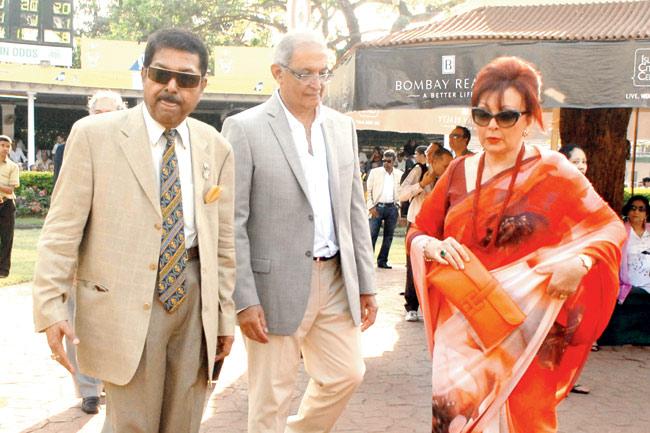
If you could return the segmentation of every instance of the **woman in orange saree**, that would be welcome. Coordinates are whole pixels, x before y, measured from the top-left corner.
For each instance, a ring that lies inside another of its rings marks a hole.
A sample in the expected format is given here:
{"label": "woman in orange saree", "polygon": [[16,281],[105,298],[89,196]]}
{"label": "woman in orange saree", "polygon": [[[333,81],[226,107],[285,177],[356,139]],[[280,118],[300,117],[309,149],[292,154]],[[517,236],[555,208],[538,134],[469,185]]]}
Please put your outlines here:
{"label": "woman in orange saree", "polygon": [[[473,89],[472,114],[484,152],[454,160],[425,202],[407,238],[416,285],[424,316],[433,369],[432,432],[515,433],[551,433],[557,431],[556,407],[569,391],[594,342],[607,323],[616,299],[621,245],[625,236],[622,224],[581,173],[560,154],[524,144],[528,129],[535,120],[541,127],[541,108],[538,100],[542,79],[532,65],[520,59],[509,57],[495,60],[480,71]],[[461,311],[464,307],[442,293],[446,291],[430,282],[437,267],[448,266],[463,271],[470,259],[467,249],[471,251],[523,313],[524,321],[495,346],[486,347],[475,327],[494,324],[470,322]]]}

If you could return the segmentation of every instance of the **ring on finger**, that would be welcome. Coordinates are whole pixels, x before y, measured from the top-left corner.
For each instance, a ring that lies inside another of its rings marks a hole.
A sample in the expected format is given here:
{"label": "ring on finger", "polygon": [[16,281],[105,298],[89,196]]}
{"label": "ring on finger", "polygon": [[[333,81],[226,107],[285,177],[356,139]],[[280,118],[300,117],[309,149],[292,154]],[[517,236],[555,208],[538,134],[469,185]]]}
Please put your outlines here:
{"label": "ring on finger", "polygon": [[61,358],[61,356],[57,354],[53,353],[51,355],[51,359],[57,361]]}
{"label": "ring on finger", "polygon": [[440,251],[440,257],[443,258],[447,255],[446,251],[444,249]]}

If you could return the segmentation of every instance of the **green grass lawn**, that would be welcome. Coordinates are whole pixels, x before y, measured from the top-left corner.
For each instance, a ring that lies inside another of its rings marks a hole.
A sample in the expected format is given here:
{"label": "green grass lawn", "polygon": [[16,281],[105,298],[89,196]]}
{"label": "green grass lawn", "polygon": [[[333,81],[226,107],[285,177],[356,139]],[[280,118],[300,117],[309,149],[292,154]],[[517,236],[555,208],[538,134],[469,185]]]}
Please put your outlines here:
{"label": "green grass lawn", "polygon": [[36,246],[41,229],[31,228],[33,229],[16,229],[14,233],[14,240],[12,252],[12,262],[9,277],[0,279],[0,287],[12,285],[24,282],[31,281],[33,277],[34,268],[36,257]]}
{"label": "green grass lawn", "polygon": [[[390,264],[405,265],[406,261],[405,250],[405,238],[402,236],[394,236],[389,253],[389,260],[388,260]],[[376,258],[379,252],[383,238],[379,236],[376,242],[374,258],[375,258],[375,265],[376,263]]]}

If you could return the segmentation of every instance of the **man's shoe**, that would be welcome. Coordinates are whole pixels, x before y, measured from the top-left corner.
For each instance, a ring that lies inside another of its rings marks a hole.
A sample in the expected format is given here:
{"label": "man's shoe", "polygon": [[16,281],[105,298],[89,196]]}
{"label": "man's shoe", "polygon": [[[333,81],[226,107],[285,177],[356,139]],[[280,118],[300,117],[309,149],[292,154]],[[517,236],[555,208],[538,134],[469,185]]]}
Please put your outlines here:
{"label": "man's shoe", "polygon": [[379,267],[377,268],[388,269],[392,269],[392,266],[387,263],[382,263],[377,265]]}
{"label": "man's shoe", "polygon": [[99,411],[99,397],[95,396],[91,397],[85,397],[82,399],[81,410],[88,414],[97,414]]}
{"label": "man's shoe", "polygon": [[407,311],[405,315],[405,320],[408,322],[416,322],[419,320],[418,317],[417,311]]}

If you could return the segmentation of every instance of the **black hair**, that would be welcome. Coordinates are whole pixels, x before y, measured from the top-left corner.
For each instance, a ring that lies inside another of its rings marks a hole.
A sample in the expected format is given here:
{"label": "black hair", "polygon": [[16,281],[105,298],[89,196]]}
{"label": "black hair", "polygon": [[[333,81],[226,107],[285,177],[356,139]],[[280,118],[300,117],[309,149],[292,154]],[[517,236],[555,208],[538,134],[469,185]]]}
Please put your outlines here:
{"label": "black hair", "polygon": [[156,52],[163,48],[169,48],[196,54],[199,55],[201,75],[205,75],[208,67],[208,52],[206,47],[202,40],[197,36],[189,31],[183,29],[173,28],[162,29],[155,32],[149,36],[145,50],[144,63],[144,67],[148,67],[151,63]]}
{"label": "black hair", "polygon": [[578,145],[573,143],[569,143],[567,144],[563,144],[561,148],[558,151],[564,155],[567,159],[570,159],[572,153],[575,149],[579,149],[584,151],[584,149]]}
{"label": "black hair", "polygon": [[448,155],[453,158],[453,156],[451,152],[447,149],[441,146],[439,148],[435,150],[432,156],[434,159],[438,159],[445,155]]}
{"label": "black hair", "polygon": [[427,150],[428,146],[422,145],[420,145],[415,148],[415,153],[422,154],[420,155],[425,155]]}
{"label": "black hair", "polygon": [[469,129],[468,128],[463,126],[458,125],[454,128],[457,129],[461,129],[463,133],[463,137],[467,139],[468,143],[469,142],[471,138],[471,134]]}
{"label": "black hair", "polygon": [[631,209],[632,203],[635,201],[643,201],[646,211],[646,222],[650,222],[650,204],[647,197],[640,195],[631,196],[623,207],[622,211],[622,215],[627,218],[629,213]]}

